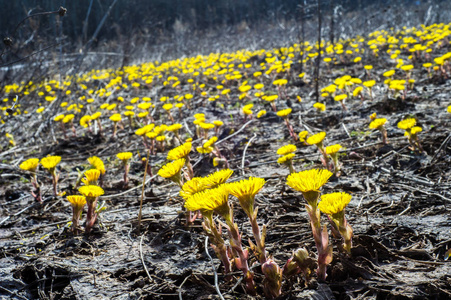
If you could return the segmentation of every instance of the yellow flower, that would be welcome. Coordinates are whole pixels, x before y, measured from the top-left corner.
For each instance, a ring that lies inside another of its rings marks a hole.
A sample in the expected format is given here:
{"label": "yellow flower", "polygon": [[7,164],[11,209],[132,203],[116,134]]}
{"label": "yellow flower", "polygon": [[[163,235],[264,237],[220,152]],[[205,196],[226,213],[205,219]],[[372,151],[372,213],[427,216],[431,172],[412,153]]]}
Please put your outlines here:
{"label": "yellow flower", "polygon": [[326,133],[325,132],[321,132],[311,136],[307,139],[307,143],[311,145],[317,145],[322,144],[322,142],[324,139],[326,135]]}
{"label": "yellow flower", "polygon": [[376,81],[374,80],[371,80],[363,82],[363,85],[368,88],[372,88],[376,83]]}
{"label": "yellow flower", "polygon": [[87,199],[88,201],[93,199],[89,199],[91,198],[96,198],[104,194],[104,190],[100,187],[95,185],[86,185],[79,188],[79,192],[84,195]]}
{"label": "yellow flower", "polygon": [[413,118],[408,118],[406,119],[401,121],[397,123],[398,128],[405,130],[409,130],[410,129],[414,126],[416,125],[416,120]]}
{"label": "yellow flower", "polygon": [[198,146],[200,147],[196,147],[196,151],[199,153],[204,154],[208,154],[212,152],[214,150],[213,147],[202,147]]}
{"label": "yellow flower", "polygon": [[214,122],[213,120],[213,124],[217,127],[219,127],[223,125],[224,123],[223,122],[219,120],[215,120]]}
{"label": "yellow flower", "polygon": [[192,144],[189,142],[187,142],[169,151],[167,157],[168,160],[172,160],[173,161],[182,158],[187,158],[188,154],[190,153],[192,148]]}
{"label": "yellow flower", "polygon": [[342,101],[346,99],[347,98],[347,94],[341,94],[334,97],[335,102],[336,101]]}
{"label": "yellow flower", "polygon": [[409,71],[413,69],[415,67],[412,65],[405,65],[401,66],[401,69],[404,71]]}
{"label": "yellow flower", "polygon": [[180,158],[163,166],[158,172],[158,175],[164,178],[166,178],[170,179],[174,181],[173,179],[179,179],[181,169],[185,164],[186,160],[184,158]]}
{"label": "yellow flower", "polygon": [[319,111],[324,111],[326,110],[326,106],[322,103],[318,102],[314,104],[313,103],[313,107],[317,109]]}
{"label": "yellow flower", "polygon": [[214,188],[221,184],[225,183],[230,177],[233,173],[233,171],[229,169],[222,169],[224,170],[217,171],[203,178],[204,180],[205,185],[209,188]]}
{"label": "yellow flower", "polygon": [[309,131],[303,131],[299,133],[299,136],[300,142],[304,142],[309,133],[307,132]]}
{"label": "yellow flower", "polygon": [[118,158],[123,162],[125,163],[134,155],[130,152],[122,152],[117,154],[117,158]]}
{"label": "yellow flower", "polygon": [[266,110],[262,110],[257,113],[257,118],[259,118],[263,116],[267,113]]}
{"label": "yellow flower", "polygon": [[288,116],[292,111],[292,109],[290,108],[286,108],[288,109],[284,109],[277,112],[277,115],[280,117],[284,118]]}
{"label": "yellow flower", "polygon": [[215,211],[220,214],[226,219],[229,211],[228,202],[229,191],[226,185],[221,185],[216,188],[212,189],[208,189],[197,193],[188,198],[185,202],[185,208],[190,211],[195,211],[199,210],[204,211]]}
{"label": "yellow flower", "polygon": [[57,116],[54,118],[55,123],[56,122],[58,122],[63,120],[65,116],[64,114],[61,114]]}
{"label": "yellow flower", "polygon": [[385,77],[391,77],[395,74],[395,70],[390,70],[383,73],[384,78]]}
{"label": "yellow flower", "polygon": [[339,144],[334,144],[336,145],[332,145],[325,148],[325,150],[326,154],[331,155],[335,154],[343,147]]}
{"label": "yellow flower", "polygon": [[372,129],[378,129],[386,123],[387,119],[385,118],[376,118],[378,119],[375,119],[369,124],[369,128]]}
{"label": "yellow flower", "polygon": [[268,102],[271,102],[276,100],[277,98],[278,100],[278,95],[270,95],[263,98],[263,99]]}
{"label": "yellow flower", "polygon": [[450,113],[451,113],[451,106],[450,104],[447,108],[447,112]]}
{"label": "yellow flower", "polygon": [[96,120],[101,116],[101,112],[97,112],[93,114],[92,113],[91,118],[92,120]]}
{"label": "yellow flower", "polygon": [[330,215],[334,215],[343,211],[352,198],[352,196],[344,192],[336,192],[338,193],[325,194],[321,196],[321,200],[319,204],[318,203],[318,208],[324,213]]}
{"label": "yellow flower", "polygon": [[67,200],[70,202],[72,207],[78,212],[83,208],[86,203],[86,199],[85,196],[75,195],[70,195],[72,196],[67,196]]}
{"label": "yellow flower", "polygon": [[88,162],[90,163],[92,167],[100,171],[101,174],[105,174],[105,167],[103,161],[99,158],[95,156],[93,156],[88,158]]}
{"label": "yellow flower", "polygon": [[273,80],[273,85],[282,86],[287,84],[287,80],[285,79],[278,79],[274,81]]}
{"label": "yellow flower", "polygon": [[117,114],[113,114],[112,117],[111,115],[109,119],[114,122],[118,122],[122,120],[121,116],[118,112]]}
{"label": "yellow flower", "polygon": [[283,146],[278,149],[277,152],[278,155],[285,155],[296,151],[297,149],[298,148],[294,145],[290,144]]}
{"label": "yellow flower", "polygon": [[196,177],[184,183],[181,190],[179,194],[182,198],[186,200],[191,196],[208,188],[207,187],[207,186],[204,179],[200,177]]}
{"label": "yellow flower", "polygon": [[251,177],[249,179],[231,183],[227,186],[229,193],[238,198],[241,206],[248,216],[252,216],[254,212],[254,198],[257,193],[264,187],[265,181],[263,178]]}
{"label": "yellow flower", "polygon": [[65,123],[65,124],[70,122],[74,119],[75,115],[74,114],[71,114],[67,115],[64,117],[62,122]]}
{"label": "yellow flower", "polygon": [[291,160],[295,157],[295,154],[294,153],[290,153],[280,157],[277,161],[279,164],[283,164]]}
{"label": "yellow flower", "polygon": [[36,169],[39,163],[39,159],[37,158],[31,158],[21,163],[19,167],[23,170],[34,172],[35,172]]}
{"label": "yellow flower", "polygon": [[176,123],[175,124],[168,126],[166,130],[172,132],[176,131],[182,128],[183,127],[182,124]]}
{"label": "yellow flower", "polygon": [[52,171],[53,171],[61,160],[61,157],[59,156],[47,156],[49,157],[42,158],[41,161],[42,166],[51,172]]}
{"label": "yellow flower", "polygon": [[171,110],[173,107],[173,105],[169,103],[167,103],[163,105],[163,109],[167,111]]}
{"label": "yellow flower", "polygon": [[410,132],[412,135],[417,134],[417,133],[422,132],[422,127],[416,126],[414,127],[412,127]]}
{"label": "yellow flower", "polygon": [[218,139],[218,137],[214,136],[212,137],[208,140],[208,141],[203,144],[203,147],[206,148],[212,147],[216,142]]}
{"label": "yellow flower", "polygon": [[201,128],[208,130],[208,129],[212,129],[216,126],[214,124],[210,123],[205,123],[203,122],[199,124]]}
{"label": "yellow flower", "polygon": [[323,169],[313,169],[311,170],[301,171],[301,172],[290,174],[287,179],[287,184],[294,189],[303,193],[314,191],[318,191],[328,180],[333,174],[333,173],[327,170]]}
{"label": "yellow flower", "polygon": [[84,172],[85,178],[82,179],[82,182],[86,185],[96,185],[97,183],[97,181],[100,175],[100,171],[96,169],[91,169]]}
{"label": "yellow flower", "polygon": [[374,113],[370,115],[370,119],[373,120],[375,120],[377,117],[377,113]]}
{"label": "yellow flower", "polygon": [[92,118],[91,117],[90,115],[87,115],[83,116],[80,120],[80,124],[81,126],[86,128],[87,127],[88,127],[90,123]]}

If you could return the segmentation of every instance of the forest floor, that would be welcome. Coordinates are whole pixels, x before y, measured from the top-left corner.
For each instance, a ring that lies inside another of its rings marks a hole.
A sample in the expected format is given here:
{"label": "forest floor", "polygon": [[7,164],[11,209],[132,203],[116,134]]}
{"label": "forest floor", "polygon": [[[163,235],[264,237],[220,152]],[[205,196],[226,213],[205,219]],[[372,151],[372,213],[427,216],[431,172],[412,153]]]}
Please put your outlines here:
{"label": "forest floor", "polygon": [[[0,299],[216,299],[215,274],[220,292],[225,299],[264,299],[262,274],[258,263],[251,264],[257,285],[257,297],[246,296],[241,281],[241,272],[234,271],[232,280],[225,281],[222,267],[211,247],[206,245],[200,219],[190,227],[186,225],[178,186],[158,176],[148,176],[144,191],[142,225],[138,228],[138,215],[144,170],[140,160],[131,163],[129,187],[121,189],[122,165],[113,159],[119,150],[145,153],[141,142],[130,127],[119,130],[117,139],[91,134],[63,139],[55,125],[55,130],[27,147],[17,146],[1,153],[0,218]],[[339,143],[344,147],[340,161],[343,165],[340,176],[333,176],[323,188],[323,192],[342,191],[352,194],[352,200],[346,210],[347,219],[354,232],[351,257],[340,253],[337,248],[341,241],[332,239],[334,256],[325,282],[304,282],[300,276],[283,282],[281,299],[451,299],[451,264],[444,259],[445,252],[451,247],[451,151],[450,114],[446,112],[451,93],[451,79],[428,79],[426,73],[422,72],[413,89],[408,91],[405,99],[388,97],[382,90],[374,90],[374,100],[349,101],[345,112],[338,103],[328,102],[326,112],[318,112],[308,104],[314,97],[305,96],[303,102],[296,102],[296,95],[308,95],[313,89],[313,83],[295,83],[287,88],[287,101],[280,101],[293,109],[290,119],[296,131],[327,132],[326,145]],[[218,145],[234,171],[233,180],[254,176],[266,179],[265,187],[256,197],[259,223],[267,226],[266,249],[281,267],[298,247],[306,247],[314,256],[316,252],[302,195],[285,185],[288,170],[277,164],[277,149],[291,141],[286,126],[275,113],[269,112],[260,119],[245,120],[237,106],[231,106],[226,110],[204,101],[195,108],[195,113],[205,113],[207,119],[227,120],[219,140],[233,130],[234,135]],[[68,224],[72,210],[65,198],[52,196],[51,179],[43,170],[37,173],[44,186],[42,204],[34,202],[26,173],[16,167],[25,158],[36,156],[43,157],[48,154],[62,156],[60,190],[69,192],[78,176],[74,166],[86,165],[86,158],[95,154],[106,161],[107,171],[103,186],[106,195],[101,198],[107,209],[100,214],[99,221],[90,235],[73,235]],[[415,116],[423,130],[419,136],[425,152],[421,153],[411,151],[406,137],[395,125],[407,116]],[[298,148],[294,162],[296,171],[322,166],[318,149],[293,141]],[[373,113],[386,117],[389,145],[382,144],[379,132],[368,129],[369,117]],[[210,156],[192,152],[197,177],[209,174],[213,168]],[[235,217],[243,236],[243,242],[246,246],[252,233],[245,214],[236,208]],[[338,65],[330,71],[323,70],[321,81],[327,82],[345,74]],[[387,66],[384,60],[374,60],[373,77],[380,79]],[[165,152],[151,157],[154,175],[165,160]],[[366,77],[365,72],[355,67],[347,67],[347,74],[356,77]],[[175,118],[180,123],[192,124],[192,115],[184,114]],[[20,125],[27,128],[37,120],[29,117],[29,123]]]}

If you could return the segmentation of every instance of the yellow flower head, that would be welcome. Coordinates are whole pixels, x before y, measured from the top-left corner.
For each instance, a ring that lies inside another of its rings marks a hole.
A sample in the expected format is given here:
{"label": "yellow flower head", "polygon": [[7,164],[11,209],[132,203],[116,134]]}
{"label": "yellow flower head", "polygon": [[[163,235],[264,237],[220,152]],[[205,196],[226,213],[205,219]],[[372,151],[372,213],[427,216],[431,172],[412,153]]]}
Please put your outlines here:
{"label": "yellow flower head", "polygon": [[54,170],[61,160],[61,157],[59,156],[48,156],[46,157],[41,159],[41,163],[43,167],[50,171]]}
{"label": "yellow flower head", "polygon": [[450,104],[447,108],[447,112],[450,113],[451,113],[451,106]]}
{"label": "yellow flower head", "polygon": [[254,212],[254,199],[256,194],[264,187],[265,181],[263,178],[251,177],[249,179],[231,183],[228,186],[229,193],[238,198],[241,206],[248,216],[252,215]]}
{"label": "yellow flower head", "polygon": [[300,142],[304,142],[309,133],[307,132],[309,131],[303,131],[299,133],[299,136]]}
{"label": "yellow flower head", "polygon": [[54,118],[55,123],[56,122],[58,122],[63,120],[65,116],[64,114],[61,114],[57,116]]}
{"label": "yellow flower head", "polygon": [[363,82],[363,85],[368,88],[372,88],[376,83],[376,81],[374,80],[371,80]]}
{"label": "yellow flower head", "polygon": [[333,174],[333,173],[327,170],[323,169],[313,169],[291,174],[287,177],[287,184],[294,189],[303,193],[314,191],[318,191],[328,180]]}
{"label": "yellow flower head", "polygon": [[92,198],[96,198],[104,194],[104,190],[100,187],[95,185],[86,185],[79,188],[79,192],[86,197],[88,201],[92,199]]}
{"label": "yellow flower head", "polygon": [[325,194],[321,196],[321,201],[318,205],[318,207],[321,211],[322,212],[329,215],[334,215],[343,211],[352,198],[352,196],[344,192],[336,192],[338,193]]}
{"label": "yellow flower head", "polygon": [[93,114],[92,113],[91,118],[92,120],[96,120],[101,116],[101,112],[97,112]]}
{"label": "yellow flower head", "polygon": [[395,70],[390,70],[383,73],[384,78],[385,77],[391,77],[395,74]]}
{"label": "yellow flower head", "polygon": [[295,154],[294,153],[290,153],[280,157],[277,161],[279,164],[283,164],[290,161],[291,160],[295,157]]}
{"label": "yellow flower head", "polygon": [[168,126],[166,130],[172,132],[174,132],[182,128],[183,127],[182,124],[176,123],[175,124]]}
{"label": "yellow flower head", "polygon": [[39,163],[39,159],[37,158],[31,158],[21,163],[19,167],[23,170],[34,172],[35,172],[36,169]]}
{"label": "yellow flower head", "polygon": [[227,221],[229,211],[228,202],[229,191],[226,185],[221,185],[213,189],[208,189],[197,193],[188,198],[185,202],[185,208],[190,211],[195,211],[199,210],[204,211],[215,211],[223,216]]}
{"label": "yellow flower head", "polygon": [[100,175],[100,171],[96,169],[91,169],[84,172],[85,178],[82,179],[82,182],[86,185],[97,185],[97,182]]}
{"label": "yellow flower head", "polygon": [[115,113],[117,114],[113,114],[112,117],[111,115],[109,119],[114,122],[118,122],[122,120],[121,115],[119,113]]}
{"label": "yellow flower head", "polygon": [[422,132],[422,127],[418,126],[413,126],[415,127],[412,127],[410,132],[412,135],[416,134],[420,132]]}
{"label": "yellow flower head", "polygon": [[267,113],[266,110],[262,110],[257,113],[257,118],[259,118],[263,116]]}
{"label": "yellow flower head", "polygon": [[214,188],[226,182],[230,177],[233,173],[233,171],[229,169],[222,169],[224,170],[217,171],[211,174],[206,177],[204,177],[204,182],[208,189],[209,188]]}
{"label": "yellow flower head", "polygon": [[369,128],[372,129],[378,129],[386,123],[387,119],[385,118],[378,118],[376,119],[375,119],[370,123]]}
{"label": "yellow flower head", "polygon": [[377,113],[374,113],[370,115],[370,118],[372,121],[376,119],[377,117]]}
{"label": "yellow flower head", "polygon": [[104,164],[102,160],[96,156],[93,156],[88,158],[88,162],[90,163],[92,167],[98,170],[99,170],[102,175],[105,174],[105,168]]}
{"label": "yellow flower head", "polygon": [[223,122],[219,120],[215,120],[214,122],[213,120],[213,124],[217,127],[219,127],[223,125],[224,123]]}
{"label": "yellow flower head", "polygon": [[207,130],[212,129],[216,126],[215,125],[211,123],[205,123],[203,122],[198,125],[203,129]]}
{"label": "yellow flower head", "polygon": [[184,183],[179,193],[182,198],[186,200],[191,196],[208,188],[204,179],[200,177],[196,177]]}
{"label": "yellow flower head", "polygon": [[284,118],[286,118],[292,111],[292,109],[290,108],[286,108],[288,109],[284,109],[277,112],[277,116]]}
{"label": "yellow flower head", "polygon": [[180,172],[186,161],[184,158],[180,158],[163,166],[158,172],[158,176],[159,175],[164,178],[174,179],[178,179],[176,177],[180,176]]}
{"label": "yellow flower head", "polygon": [[311,136],[307,139],[307,143],[311,145],[317,145],[321,144],[324,139],[326,135],[326,133],[325,132],[321,132]]}
{"label": "yellow flower head", "polygon": [[85,196],[75,195],[70,195],[72,196],[67,196],[67,200],[70,202],[72,207],[78,212],[83,208],[86,203],[86,199]]}
{"label": "yellow flower head", "polygon": [[416,120],[413,118],[408,118],[406,119],[401,121],[397,123],[398,128],[405,130],[409,130],[410,129],[414,126],[416,125]]}
{"label": "yellow flower head", "polygon": [[278,155],[285,155],[296,151],[297,149],[298,148],[294,145],[290,144],[283,146],[278,149],[277,152]]}
{"label": "yellow flower head", "polygon": [[181,158],[185,158],[185,160],[191,151],[192,147],[192,143],[191,142],[187,142],[169,151],[167,157],[168,160],[172,160],[173,161]]}
{"label": "yellow flower head", "polygon": [[342,101],[346,99],[347,98],[347,94],[341,94],[334,97],[335,102],[336,101]]}
{"label": "yellow flower head", "polygon": [[216,142],[218,139],[218,137],[214,136],[212,137],[208,140],[208,141],[203,144],[203,147],[206,148],[212,147]]}
{"label": "yellow flower head", "polygon": [[198,146],[200,147],[196,147],[196,151],[199,153],[204,154],[208,154],[212,152],[214,150],[213,147],[204,147]]}
{"label": "yellow flower head", "polygon": [[322,103],[318,102],[314,104],[313,103],[313,107],[317,109],[319,111],[324,111],[326,110],[326,106]]}
{"label": "yellow flower head", "polygon": [[128,160],[132,158],[133,154],[130,152],[122,152],[117,154],[117,158],[119,158],[122,162],[126,163]]}
{"label": "yellow flower head", "polygon": [[80,120],[80,124],[81,126],[86,128],[87,127],[88,127],[92,119],[90,115],[87,115],[83,116]]}
{"label": "yellow flower head", "polygon": [[334,144],[336,145],[332,145],[325,148],[325,150],[326,154],[331,155],[333,155],[337,153],[342,147],[340,144]]}

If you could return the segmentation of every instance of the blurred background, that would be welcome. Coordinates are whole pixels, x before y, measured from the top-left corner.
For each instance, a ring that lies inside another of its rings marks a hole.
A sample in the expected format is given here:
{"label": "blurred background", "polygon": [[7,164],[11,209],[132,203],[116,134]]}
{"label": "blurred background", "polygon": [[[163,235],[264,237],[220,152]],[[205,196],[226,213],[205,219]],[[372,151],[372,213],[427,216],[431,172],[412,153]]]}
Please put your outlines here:
{"label": "blurred background", "polygon": [[[25,81],[31,70],[41,74],[53,70],[64,74],[108,67],[118,67],[153,60],[168,60],[192,55],[234,51],[240,49],[251,49],[282,47],[305,40],[316,41],[319,11],[322,23],[322,40],[334,42],[347,37],[366,34],[376,30],[394,29],[442,22],[447,23],[451,21],[449,0],[436,1],[402,0],[397,1],[379,0],[374,1],[364,0],[198,0],[80,0],[75,1],[49,0],[0,0],[0,34],[3,39],[8,38],[12,43],[1,45],[0,80],[4,83],[18,77]],[[67,9],[66,16],[60,17],[56,12],[61,6]]]}

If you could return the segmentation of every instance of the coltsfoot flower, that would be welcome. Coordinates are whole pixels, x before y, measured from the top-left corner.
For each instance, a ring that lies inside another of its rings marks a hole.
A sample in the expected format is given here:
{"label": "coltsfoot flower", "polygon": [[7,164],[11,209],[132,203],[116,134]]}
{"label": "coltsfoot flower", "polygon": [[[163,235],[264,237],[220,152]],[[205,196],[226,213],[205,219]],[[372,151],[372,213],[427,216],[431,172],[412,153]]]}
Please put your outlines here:
{"label": "coltsfoot flower", "polygon": [[53,172],[53,171],[60,162],[61,161],[61,157],[59,156],[49,156],[41,159],[41,163],[43,167],[47,169],[49,172]]}
{"label": "coltsfoot flower", "polygon": [[177,160],[182,158],[186,159],[189,154],[191,151],[192,147],[192,143],[191,142],[187,142],[169,151],[167,157],[168,160],[173,160],[171,161]]}
{"label": "coltsfoot flower", "polygon": [[312,207],[316,208],[319,194],[319,190],[329,179],[334,173],[324,169],[313,169],[294,173],[289,175],[286,182],[289,186],[298,191],[302,192],[307,201]]}
{"label": "coltsfoot flower", "polygon": [[73,196],[67,196],[67,200],[71,203],[73,213],[72,218],[72,229],[75,235],[77,232],[79,224],[79,220],[81,212],[86,204],[86,198],[83,196],[75,195],[71,195]]}
{"label": "coltsfoot flower", "polygon": [[100,171],[100,172],[103,176],[105,173],[105,167],[103,162],[100,158],[96,156],[93,156],[88,158],[88,162],[90,163],[92,167]]}
{"label": "coltsfoot flower", "polygon": [[33,172],[31,173],[35,173],[36,169],[39,164],[39,159],[37,158],[31,158],[21,163],[19,167],[23,170]]}
{"label": "coltsfoot flower", "polygon": [[322,143],[326,135],[326,133],[325,132],[322,132],[315,134],[311,136],[307,139],[307,143],[311,145],[321,145],[322,147]]}
{"label": "coltsfoot flower", "polygon": [[182,187],[181,176],[181,171],[186,161],[184,158],[180,158],[163,166],[158,172],[158,175],[164,178],[170,179],[171,180],[176,183],[181,187]]}
{"label": "coltsfoot flower", "polygon": [[82,182],[86,185],[97,185],[99,177],[100,177],[100,171],[96,169],[91,169],[84,172],[84,174],[85,178],[82,178]]}
{"label": "coltsfoot flower", "polygon": [[87,185],[79,188],[79,192],[85,196],[88,202],[104,194],[104,190],[100,187],[95,185]]}
{"label": "coltsfoot flower", "polygon": [[298,148],[294,145],[290,144],[283,146],[278,149],[277,152],[278,155],[284,155],[295,152],[297,149]]}

